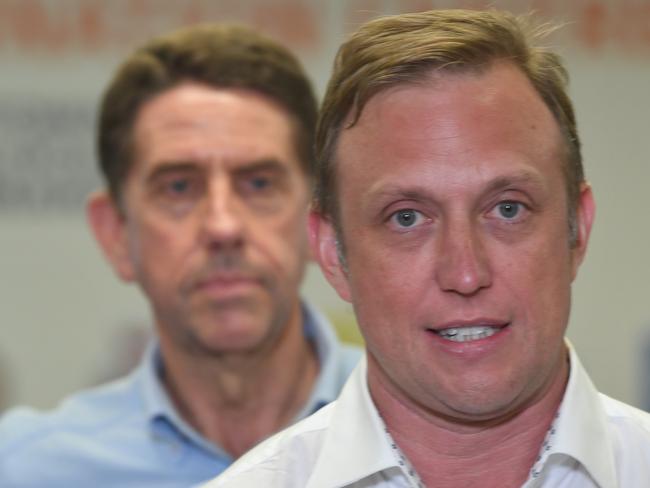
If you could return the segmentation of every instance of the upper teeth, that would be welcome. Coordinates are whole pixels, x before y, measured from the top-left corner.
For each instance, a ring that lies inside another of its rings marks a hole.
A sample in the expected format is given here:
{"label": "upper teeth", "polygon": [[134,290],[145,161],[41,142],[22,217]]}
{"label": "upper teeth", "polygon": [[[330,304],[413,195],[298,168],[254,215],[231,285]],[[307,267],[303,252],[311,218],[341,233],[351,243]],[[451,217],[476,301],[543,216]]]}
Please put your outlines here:
{"label": "upper teeth", "polygon": [[494,327],[484,326],[473,326],[467,327],[450,328],[439,331],[438,334],[444,338],[452,341],[459,342],[471,341],[488,337],[496,333],[498,329]]}

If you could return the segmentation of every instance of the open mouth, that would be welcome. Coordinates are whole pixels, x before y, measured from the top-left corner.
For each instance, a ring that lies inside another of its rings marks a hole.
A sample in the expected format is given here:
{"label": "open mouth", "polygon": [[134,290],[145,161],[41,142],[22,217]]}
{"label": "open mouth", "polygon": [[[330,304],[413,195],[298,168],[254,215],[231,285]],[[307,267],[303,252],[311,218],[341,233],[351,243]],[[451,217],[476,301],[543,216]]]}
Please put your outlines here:
{"label": "open mouth", "polygon": [[441,338],[454,342],[469,342],[487,338],[497,333],[507,326],[507,324],[503,325],[497,326],[480,325],[476,326],[453,327],[437,330],[429,329]]}

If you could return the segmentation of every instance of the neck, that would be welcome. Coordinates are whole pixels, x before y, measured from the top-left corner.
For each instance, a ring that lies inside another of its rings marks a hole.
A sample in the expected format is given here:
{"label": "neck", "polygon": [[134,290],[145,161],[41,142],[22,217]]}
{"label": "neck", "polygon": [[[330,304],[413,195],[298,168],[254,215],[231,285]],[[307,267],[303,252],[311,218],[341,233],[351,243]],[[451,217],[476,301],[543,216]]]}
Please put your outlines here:
{"label": "neck", "polygon": [[265,438],[288,425],[305,404],[310,394],[318,372],[318,363],[314,350],[302,333],[302,317],[298,306],[289,323],[274,345],[256,352],[232,356],[187,354],[161,336],[161,351],[165,366],[164,382],[170,396],[182,417],[202,435],[236,458]]}
{"label": "neck", "polygon": [[555,378],[537,400],[510,414],[478,422],[456,421],[447,417],[437,415],[419,405],[404,399],[388,381],[374,377],[369,356],[369,385],[373,399],[394,440],[407,457],[426,485],[442,488],[459,486],[488,488],[518,487],[524,484],[539,453],[542,444],[562,400],[568,376],[568,364],[565,360]]}

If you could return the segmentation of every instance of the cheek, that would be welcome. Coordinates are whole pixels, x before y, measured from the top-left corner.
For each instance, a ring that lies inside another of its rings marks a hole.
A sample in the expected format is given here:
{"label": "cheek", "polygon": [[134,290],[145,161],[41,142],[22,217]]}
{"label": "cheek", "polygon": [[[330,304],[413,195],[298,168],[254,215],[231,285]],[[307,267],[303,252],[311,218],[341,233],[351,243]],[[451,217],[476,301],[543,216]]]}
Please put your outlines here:
{"label": "cheek", "polygon": [[180,279],[187,260],[191,258],[193,246],[194,233],[189,226],[182,226],[175,223],[172,227],[148,222],[139,222],[130,231],[129,247],[131,258],[140,282],[146,287],[156,286],[167,282],[176,283],[176,278]]}
{"label": "cheek", "polygon": [[373,260],[368,255],[368,259],[350,259],[356,264],[349,270],[349,279],[351,300],[360,330],[370,353],[381,362],[387,364],[396,361],[404,362],[404,358],[415,355],[415,349],[421,342],[418,336],[419,325],[426,322],[426,317],[430,318],[432,300],[430,283],[423,279],[424,273],[416,273],[402,262],[387,259]]}
{"label": "cheek", "polygon": [[278,272],[284,275],[295,276],[302,276],[302,271],[306,263],[308,255],[307,222],[307,211],[302,212],[296,212],[263,221],[258,221],[254,228],[254,234],[252,238],[255,243],[252,248],[257,250],[263,260]]}
{"label": "cheek", "polygon": [[[363,245],[363,241],[359,240],[356,245],[352,245],[348,250],[349,280],[352,299],[360,321],[373,325],[374,330],[377,323],[399,323],[404,325],[415,320],[433,299],[434,285],[431,275],[431,256],[423,251],[417,254],[402,255],[389,248],[381,248]],[[385,327],[386,332],[406,333],[407,327]]]}
{"label": "cheek", "polygon": [[[540,335],[556,335],[563,330],[567,320],[570,303],[571,270],[568,245],[559,240],[557,245],[547,242],[530,247],[528,252],[526,249],[506,250],[506,254],[510,254],[516,258],[503,256],[499,261],[495,283],[503,285],[503,291],[510,299],[519,318],[529,324],[526,333]],[[549,324],[557,324],[554,328]]]}

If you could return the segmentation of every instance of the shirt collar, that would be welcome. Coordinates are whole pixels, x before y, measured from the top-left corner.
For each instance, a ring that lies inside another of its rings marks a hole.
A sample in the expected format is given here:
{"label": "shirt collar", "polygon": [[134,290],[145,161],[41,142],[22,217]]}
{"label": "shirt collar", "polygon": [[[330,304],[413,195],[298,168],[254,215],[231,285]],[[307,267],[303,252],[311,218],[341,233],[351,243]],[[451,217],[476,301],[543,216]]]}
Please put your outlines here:
{"label": "shirt collar", "polygon": [[556,438],[547,462],[552,464],[554,457],[559,454],[569,456],[580,463],[601,488],[617,487],[617,481],[614,454],[612,450],[607,424],[607,416],[603,409],[598,392],[586,372],[573,348],[567,341],[570,360],[570,374],[563,400],[560,408],[556,426],[557,431]]}
{"label": "shirt collar", "polygon": [[137,373],[140,379],[144,401],[145,412],[152,430],[158,435],[169,435],[186,443],[191,442],[223,459],[231,459],[231,456],[220,447],[209,441],[202,436],[181,417],[169,396],[162,380],[163,364],[158,341],[152,341],[146,349]]}
{"label": "shirt collar", "polygon": [[294,422],[310,415],[325,405],[333,401],[338,397],[341,387],[341,346],[335,333],[327,320],[320,313],[304,301],[302,305],[303,319],[303,329],[305,336],[312,344],[315,350],[319,366],[319,373],[309,398],[305,405],[294,418]]}
{"label": "shirt collar", "polygon": [[[345,486],[381,471],[399,468],[383,433],[383,423],[369,394],[367,383],[367,362],[365,356],[357,366],[333,408],[330,426],[323,443],[323,450],[315,467],[308,488],[318,488],[328,486]],[[614,453],[608,440],[607,419],[599,398],[599,394],[588,376],[572,346],[567,342],[570,358],[570,374],[556,424],[557,433],[545,469],[549,467],[558,456],[568,456],[576,460],[587,470],[599,487],[608,488],[617,486]]]}
{"label": "shirt collar", "polygon": [[387,442],[383,429],[383,423],[369,394],[367,383],[367,363],[365,355],[359,362],[342,391],[336,403],[332,405],[332,414],[323,444],[322,451],[314,468],[307,488],[319,488],[335,486],[346,486],[379,472],[394,469],[398,470],[397,462]]}
{"label": "shirt collar", "polygon": [[[170,398],[162,381],[163,364],[158,341],[152,341],[146,349],[136,374],[141,385],[144,402],[145,413],[152,428],[160,434],[162,430],[185,440],[191,440],[198,445],[222,458],[231,457],[221,448],[203,437],[181,417]],[[326,404],[336,399],[340,390],[340,362],[341,347],[333,330],[326,319],[311,306],[302,302],[303,332],[315,349],[320,368],[318,377],[308,401],[297,415],[294,421],[307,417]]]}

